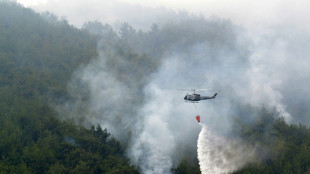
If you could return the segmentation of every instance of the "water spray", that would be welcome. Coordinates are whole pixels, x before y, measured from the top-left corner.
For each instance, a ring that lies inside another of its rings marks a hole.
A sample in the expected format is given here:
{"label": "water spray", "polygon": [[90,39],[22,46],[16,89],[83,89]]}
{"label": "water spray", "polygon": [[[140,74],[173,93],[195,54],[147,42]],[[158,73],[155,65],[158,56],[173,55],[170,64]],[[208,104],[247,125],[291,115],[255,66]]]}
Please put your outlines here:
{"label": "water spray", "polygon": [[202,174],[222,174],[231,173],[242,167],[247,163],[255,160],[255,148],[248,146],[240,140],[230,139],[223,137],[225,136],[220,136],[208,129],[206,124],[199,123],[202,128],[198,138],[197,147],[197,151],[200,168]]}

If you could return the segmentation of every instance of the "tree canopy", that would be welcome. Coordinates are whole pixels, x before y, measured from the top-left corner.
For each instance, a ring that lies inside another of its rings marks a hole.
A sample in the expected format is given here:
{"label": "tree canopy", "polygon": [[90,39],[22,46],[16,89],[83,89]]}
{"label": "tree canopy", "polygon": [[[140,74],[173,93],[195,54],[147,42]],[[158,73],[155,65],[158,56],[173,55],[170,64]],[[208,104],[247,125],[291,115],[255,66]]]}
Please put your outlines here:
{"label": "tree canopy", "polygon": [[67,97],[66,86],[74,70],[80,65],[88,62],[91,58],[96,57],[96,40],[85,31],[74,28],[65,21],[61,21],[51,14],[40,15],[15,3],[7,2],[0,2],[0,126],[0,133],[1,137],[0,144],[0,173],[138,173],[137,167],[131,165],[129,161],[124,155],[124,151],[119,142],[104,129],[99,126],[88,129],[77,125],[71,120],[59,121],[56,113],[49,105]]}
{"label": "tree canopy", "polygon": [[[111,57],[106,62],[108,70],[113,73],[118,80],[124,82],[133,89],[133,95],[142,89],[147,82],[147,76],[154,72],[160,63],[160,58],[171,45],[181,50],[186,45],[190,45],[203,37],[205,39],[212,39],[219,38],[215,44],[220,44],[234,39],[213,31],[212,35],[193,35],[193,40],[179,38],[186,37],[191,28],[179,28],[172,26],[166,26],[159,29],[155,23],[148,32],[137,31],[126,22],[117,33],[111,26],[95,22],[86,23],[83,29],[77,29],[64,20],[59,20],[57,16],[47,12],[43,14],[36,13],[15,3],[0,1],[0,8],[0,138],[0,173],[116,173],[139,173],[139,168],[131,164],[125,153],[124,146],[105,129],[98,125],[93,125],[87,128],[77,124],[76,120],[71,119],[61,120],[51,105],[61,103],[71,97],[67,90],[67,84],[75,70],[80,66],[89,62],[98,56],[97,47]],[[257,144],[265,150],[257,157],[259,162],[249,164],[234,173],[310,173],[310,129],[304,125],[287,124],[284,119],[275,112],[249,106],[245,106],[243,110],[257,113],[257,120],[248,123],[241,119],[236,119],[234,123],[237,128],[235,133],[243,139],[252,144]],[[184,159],[177,167],[171,169],[172,173],[180,174],[189,173],[200,173],[197,159],[192,160],[190,156]],[[115,51],[119,57],[126,57],[126,64],[120,59],[115,58]],[[227,49],[231,49],[232,45],[228,44]],[[144,43],[150,46],[144,47]],[[230,26],[225,24],[224,28]]]}

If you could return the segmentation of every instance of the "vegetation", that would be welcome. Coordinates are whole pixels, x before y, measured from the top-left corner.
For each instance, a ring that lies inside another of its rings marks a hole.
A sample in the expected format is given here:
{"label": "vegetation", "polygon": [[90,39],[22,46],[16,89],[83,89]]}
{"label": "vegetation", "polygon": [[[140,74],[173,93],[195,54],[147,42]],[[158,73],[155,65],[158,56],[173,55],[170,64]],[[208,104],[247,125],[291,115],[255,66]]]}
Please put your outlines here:
{"label": "vegetation", "polygon": [[[178,42],[176,32],[185,37],[189,29],[175,31],[168,27],[162,28],[162,32],[170,36],[166,43],[161,42],[166,38],[155,24],[148,33],[137,32],[128,24],[124,24],[118,34],[109,26],[94,22],[84,26],[92,35],[84,30],[76,29],[65,21],[61,21],[54,15],[47,13],[40,15],[28,9],[14,3],[0,2],[0,138],[0,173],[122,173],[139,173],[137,167],[130,164],[129,159],[124,156],[124,147],[104,129],[99,126],[93,126],[89,129],[76,125],[75,120],[60,121],[57,117],[57,113],[50,107],[51,104],[60,103],[70,97],[66,90],[66,86],[74,71],[82,64],[86,64],[93,58],[97,56],[97,43],[100,36],[101,48],[113,57],[106,61],[107,65],[119,80],[139,91],[147,81],[146,74],[150,74],[157,68],[160,61],[153,57],[160,57],[170,44],[181,48],[185,45],[192,45],[191,41]],[[310,173],[310,129],[302,125],[289,125],[275,112],[263,109],[259,111],[248,106],[240,110],[258,114],[257,120],[246,121],[236,118],[235,123],[239,129],[234,133],[246,141],[261,148],[258,158],[259,163],[252,163],[234,173]],[[200,173],[197,161],[183,160],[172,172],[177,174],[192,173]],[[130,59],[124,64],[119,63],[110,47],[119,55]],[[223,37],[222,41],[227,37],[215,33],[212,37],[206,34],[205,38]],[[148,40],[150,45],[147,50],[143,49],[144,40]],[[152,42],[153,38],[160,38]],[[195,37],[200,39],[200,35]],[[134,68],[135,72],[131,72]]]}
{"label": "vegetation", "polygon": [[283,117],[275,119],[278,114],[274,112],[267,111],[263,109],[263,110],[260,114],[260,118],[257,122],[249,124],[241,124],[240,132],[242,137],[249,142],[260,145],[261,149],[258,158],[259,163],[250,164],[244,168],[240,170],[235,172],[236,174],[255,173],[310,173],[310,129],[307,127],[300,124],[296,125],[294,124],[290,125],[286,123]]}
{"label": "vegetation", "polygon": [[54,21],[56,17],[50,14],[40,15],[35,13],[31,10],[13,3],[1,2],[0,7],[0,130],[0,173],[137,173],[137,169],[129,163],[119,142],[99,126],[88,129],[75,125],[73,120],[59,121],[55,112],[51,109],[50,104],[68,97],[66,90],[66,85],[75,69],[80,65],[88,62],[91,58],[96,57],[96,40],[86,32],[77,29],[69,25],[64,21]]}
{"label": "vegetation", "polygon": [[[239,170],[234,172],[234,174],[246,174],[277,173],[281,174],[286,173],[310,173],[310,129],[307,127],[300,124],[298,125],[290,125],[286,123],[283,117],[279,117],[278,113],[273,111],[269,111],[265,109],[258,111],[254,108],[247,106],[252,112],[249,113],[257,112],[259,120],[253,120],[245,122],[244,120],[238,119],[235,122],[235,126],[239,127],[238,131],[234,133],[239,135],[244,140],[259,147],[257,150],[258,155],[256,163],[251,163]],[[193,173],[199,169],[199,165],[183,161],[174,171],[175,174]]]}

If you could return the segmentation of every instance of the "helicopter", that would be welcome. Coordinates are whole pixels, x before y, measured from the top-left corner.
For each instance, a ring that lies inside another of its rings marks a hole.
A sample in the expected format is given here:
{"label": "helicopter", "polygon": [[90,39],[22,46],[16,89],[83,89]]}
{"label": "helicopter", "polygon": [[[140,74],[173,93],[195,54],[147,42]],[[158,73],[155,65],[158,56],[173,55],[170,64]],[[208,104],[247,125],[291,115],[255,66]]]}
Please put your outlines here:
{"label": "helicopter", "polygon": [[[193,91],[193,93],[189,93],[185,95],[184,100],[187,102],[195,103],[199,103],[200,100],[214,99],[217,95],[218,94],[217,92],[212,96],[203,96],[195,92],[197,91],[206,90],[210,90],[208,89],[193,89],[191,90],[186,90],[189,91]],[[182,90],[184,90],[183,88]]]}
{"label": "helicopter", "polygon": [[[200,100],[214,99],[220,91],[216,92],[215,93],[213,96],[203,96],[197,93],[196,92],[196,91],[209,90],[211,89],[194,89],[190,90],[186,89],[179,89],[177,90],[193,91],[192,93],[187,93],[184,98],[185,102],[187,102],[194,103],[195,109],[196,111],[196,108],[195,103],[199,103]],[[200,115],[197,115],[196,118],[197,121],[200,125]]]}

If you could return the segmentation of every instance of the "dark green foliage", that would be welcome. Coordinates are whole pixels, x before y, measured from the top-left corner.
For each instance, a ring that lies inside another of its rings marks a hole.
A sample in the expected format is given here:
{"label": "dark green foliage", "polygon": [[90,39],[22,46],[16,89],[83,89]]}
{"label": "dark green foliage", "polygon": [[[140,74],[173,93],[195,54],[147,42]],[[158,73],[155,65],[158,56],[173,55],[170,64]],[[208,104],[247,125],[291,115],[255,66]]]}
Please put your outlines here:
{"label": "dark green foliage", "polygon": [[[92,57],[96,56],[96,41],[85,32],[76,29],[65,23],[59,22],[56,24],[50,24],[39,15],[28,9],[9,3],[1,3],[0,10],[1,21],[0,32],[0,77],[1,81],[0,85],[1,89],[0,93],[5,92],[6,87],[10,88],[13,96],[25,98],[35,98],[43,96],[49,99],[58,99],[66,96],[65,87],[68,81],[71,77],[72,72],[80,65],[89,61]],[[12,99],[12,97],[1,96],[1,98],[6,97]]]}
{"label": "dark green foliage", "polygon": [[[199,35],[191,36],[195,40],[185,39],[193,27],[181,28],[172,24],[159,29],[157,25],[153,25],[151,31],[147,32],[137,31],[128,24],[124,24],[117,34],[109,25],[102,25],[96,22],[86,24],[84,28],[94,33],[94,37],[85,31],[74,28],[65,21],[59,21],[57,17],[49,13],[39,15],[31,10],[10,2],[0,2],[0,164],[0,173],[48,173],[52,174],[65,173],[98,173],[123,174],[138,173],[136,167],[131,165],[128,159],[124,155],[124,150],[120,143],[105,130],[99,126],[88,129],[76,125],[74,120],[59,121],[50,105],[63,102],[70,96],[66,90],[66,86],[72,75],[73,71],[83,64],[87,64],[91,59],[97,56],[97,41],[100,41],[99,49],[105,51],[106,58],[106,68],[120,81],[139,92],[147,82],[148,75],[155,71],[160,63],[160,58],[169,50],[168,46],[174,46],[173,50],[180,50],[199,41],[217,41],[211,46],[227,45],[224,49],[229,50],[234,48],[232,34],[223,35],[225,28],[231,27],[229,23],[217,24],[219,30],[215,30],[204,36]],[[259,145],[258,163],[249,164],[235,173],[310,173],[310,129],[302,125],[289,125],[275,112],[264,109],[259,111],[248,106],[240,109],[240,119],[235,119],[235,127],[239,128],[232,133],[239,136],[245,141],[254,145]],[[200,173],[198,163],[185,160],[171,172],[178,174]],[[197,30],[211,29],[208,22],[184,21],[188,26],[195,25]],[[144,44],[149,44],[145,48]],[[222,44],[227,42],[231,44]],[[134,101],[138,103],[143,101]]]}
{"label": "dark green foliage", "polygon": [[[235,171],[236,174],[259,174],[264,173],[281,174],[310,173],[310,128],[302,125],[290,125],[285,122],[284,118],[279,116],[279,113],[273,110],[268,110],[264,108],[259,110],[259,109],[249,106],[245,106],[241,109],[249,114],[244,118],[243,112],[239,113],[243,116],[235,120],[235,124],[236,132],[233,133],[239,135],[244,141],[257,146],[257,158],[256,163],[251,163],[238,171]],[[197,162],[194,163],[184,160],[180,164],[177,168],[173,169],[173,173],[180,174],[178,173],[187,174],[199,172],[199,166]]]}
{"label": "dark green foliage", "polygon": [[0,2],[0,138],[0,173],[101,173],[137,173],[137,169],[129,164],[129,160],[124,157],[123,149],[117,140],[99,126],[88,129],[75,125],[71,119],[62,122],[57,119],[56,114],[50,105],[56,102],[60,102],[69,96],[66,91],[66,86],[76,68],[82,64],[88,63],[90,59],[97,56],[96,47],[96,40],[86,32],[77,29],[69,25],[64,21],[58,21],[56,16],[45,14],[44,18],[31,10],[10,2]]}
{"label": "dark green foliage", "polygon": [[186,160],[183,160],[179,165],[179,166],[171,171],[175,174],[200,174],[200,170],[198,165],[190,162]]}
{"label": "dark green foliage", "polygon": [[263,109],[259,116],[257,121],[250,123],[245,124],[239,122],[241,137],[251,143],[259,145],[261,148],[258,155],[258,163],[250,164],[243,169],[234,173],[277,173],[281,174],[286,173],[306,173],[310,172],[310,130],[308,127],[300,125],[290,125],[286,123],[283,117],[278,117],[278,113],[269,111]]}

